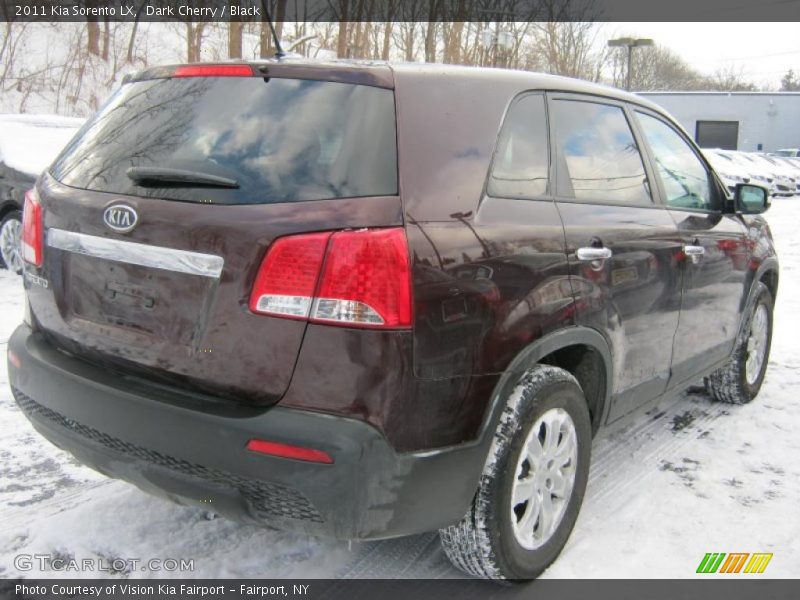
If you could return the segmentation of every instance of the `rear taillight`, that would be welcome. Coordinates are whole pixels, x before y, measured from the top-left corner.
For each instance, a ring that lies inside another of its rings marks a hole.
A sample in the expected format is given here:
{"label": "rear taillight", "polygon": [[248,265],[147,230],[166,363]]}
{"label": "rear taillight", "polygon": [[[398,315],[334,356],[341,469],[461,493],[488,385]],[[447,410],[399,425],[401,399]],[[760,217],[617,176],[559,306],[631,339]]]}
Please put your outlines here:
{"label": "rear taillight", "polygon": [[322,233],[298,235],[278,239],[272,245],[262,263],[252,291],[249,306],[253,312],[293,318],[305,319],[309,316],[319,273],[325,254],[326,249],[331,233]]}
{"label": "rear taillight", "polygon": [[25,193],[25,198],[23,211],[22,252],[23,259],[27,262],[37,267],[41,267],[43,260],[43,233],[42,210],[41,204],[37,193],[34,188]]}
{"label": "rear taillight", "polygon": [[248,65],[186,65],[176,67],[171,77],[179,78],[194,77],[249,77],[253,75],[253,69]]}
{"label": "rear taillight", "polygon": [[389,328],[403,328],[411,325],[411,301],[409,260],[405,234],[402,228],[380,230],[346,231],[333,234],[311,315],[312,320],[336,323]]}
{"label": "rear taillight", "polygon": [[411,279],[406,238],[403,228],[393,228],[290,236],[277,240],[270,248],[260,268],[250,299],[250,309],[254,312],[282,317],[308,319],[314,322],[344,326],[391,329],[408,328],[412,323],[411,294]]}

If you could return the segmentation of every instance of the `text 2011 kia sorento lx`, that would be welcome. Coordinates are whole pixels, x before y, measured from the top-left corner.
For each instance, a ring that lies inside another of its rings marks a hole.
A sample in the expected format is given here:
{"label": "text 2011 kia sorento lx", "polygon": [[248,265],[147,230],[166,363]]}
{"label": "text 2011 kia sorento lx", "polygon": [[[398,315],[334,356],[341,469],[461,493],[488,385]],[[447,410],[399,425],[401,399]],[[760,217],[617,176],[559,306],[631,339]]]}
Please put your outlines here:
{"label": "text 2011 kia sorento lx", "polygon": [[658,107],[636,96],[579,81],[529,73],[424,65],[328,64],[276,60],[253,64],[189,65],[149,70],[129,79],[82,129],[26,198],[23,230],[28,316],[9,341],[9,377],[18,404],[42,435],[95,469],[181,503],[195,503],[240,520],[350,539],[385,538],[439,529],[446,553],[459,568],[480,577],[518,579],[534,578],[556,558],[572,529],[585,493],[593,432],[638,407],[704,377],[711,396],[724,402],[747,403],[760,391],[768,359],[778,267],[769,227],[758,214],[768,208],[766,189],[740,183],[732,199],[687,135]]}

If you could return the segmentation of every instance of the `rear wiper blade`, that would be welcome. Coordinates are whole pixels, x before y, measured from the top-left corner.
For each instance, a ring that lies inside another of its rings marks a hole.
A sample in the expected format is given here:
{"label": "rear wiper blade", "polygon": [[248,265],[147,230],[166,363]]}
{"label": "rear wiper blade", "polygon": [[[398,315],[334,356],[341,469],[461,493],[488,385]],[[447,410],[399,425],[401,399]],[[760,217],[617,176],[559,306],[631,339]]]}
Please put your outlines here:
{"label": "rear wiper blade", "polygon": [[126,173],[129,178],[139,185],[153,185],[166,184],[170,185],[202,186],[228,188],[239,188],[238,180],[197,171],[164,167],[130,167]]}

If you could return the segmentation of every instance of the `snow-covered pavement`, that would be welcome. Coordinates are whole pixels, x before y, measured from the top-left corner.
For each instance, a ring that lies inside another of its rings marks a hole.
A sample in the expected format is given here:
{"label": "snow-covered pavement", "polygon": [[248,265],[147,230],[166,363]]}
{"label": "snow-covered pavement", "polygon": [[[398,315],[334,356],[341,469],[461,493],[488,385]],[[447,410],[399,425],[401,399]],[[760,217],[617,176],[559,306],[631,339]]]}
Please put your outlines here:
{"label": "snow-covered pavement", "polygon": [[[564,552],[544,577],[624,578],[628,577],[691,578],[706,552],[770,552],[775,554],[763,577],[797,577],[800,573],[800,411],[797,395],[800,384],[800,198],[776,199],[768,215],[782,264],[770,366],[759,399],[742,407],[714,404],[702,392],[689,393],[651,407],[609,431],[602,432],[594,442],[592,472],[581,516]],[[37,435],[11,399],[5,360],[6,341],[23,314],[21,279],[0,270],[0,569],[0,577],[80,576],[76,573],[16,570],[14,560],[17,555],[52,554],[67,558],[140,559],[194,559],[193,577],[461,577],[443,555],[435,533],[382,542],[355,544],[239,525],[222,519],[210,519],[200,510],[177,506],[143,493],[131,485],[107,479],[80,465]],[[97,575],[135,578],[181,574],[138,570]]]}

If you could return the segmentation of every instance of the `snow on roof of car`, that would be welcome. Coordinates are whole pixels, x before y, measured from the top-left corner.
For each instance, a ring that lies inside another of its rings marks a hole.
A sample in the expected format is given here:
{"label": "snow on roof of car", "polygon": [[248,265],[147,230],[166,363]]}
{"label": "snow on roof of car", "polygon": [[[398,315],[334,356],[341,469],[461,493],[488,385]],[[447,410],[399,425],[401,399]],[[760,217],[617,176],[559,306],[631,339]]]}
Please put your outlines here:
{"label": "snow on roof of car", "polygon": [[4,114],[0,116],[0,162],[15,170],[37,177],[50,164],[83,123],[85,119],[52,115]]}

